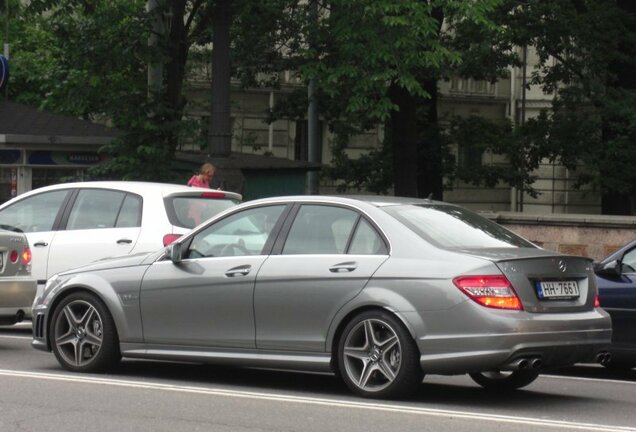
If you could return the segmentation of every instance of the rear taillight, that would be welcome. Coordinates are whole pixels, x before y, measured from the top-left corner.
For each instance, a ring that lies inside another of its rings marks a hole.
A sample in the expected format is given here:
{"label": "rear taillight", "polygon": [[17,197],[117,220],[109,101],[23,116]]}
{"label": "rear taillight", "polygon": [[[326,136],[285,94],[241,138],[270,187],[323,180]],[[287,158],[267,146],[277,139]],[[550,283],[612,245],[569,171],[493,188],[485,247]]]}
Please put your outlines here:
{"label": "rear taillight", "polygon": [[16,250],[12,250],[9,256],[11,262],[15,264],[17,261],[19,257],[19,255],[17,251]]}
{"label": "rear taillight", "polygon": [[167,246],[182,236],[181,234],[165,234],[163,238],[163,245],[166,246]]}
{"label": "rear taillight", "polygon": [[601,307],[599,295],[597,293],[594,298],[594,307],[597,308]]}
{"label": "rear taillight", "polygon": [[22,263],[23,265],[27,265],[31,262],[32,256],[32,254],[29,248],[25,248],[22,253],[21,255]]}
{"label": "rear taillight", "polygon": [[507,278],[502,275],[480,275],[478,276],[462,276],[458,277],[453,280],[454,284],[474,301],[484,306],[492,308],[515,310],[523,310],[521,302]]}

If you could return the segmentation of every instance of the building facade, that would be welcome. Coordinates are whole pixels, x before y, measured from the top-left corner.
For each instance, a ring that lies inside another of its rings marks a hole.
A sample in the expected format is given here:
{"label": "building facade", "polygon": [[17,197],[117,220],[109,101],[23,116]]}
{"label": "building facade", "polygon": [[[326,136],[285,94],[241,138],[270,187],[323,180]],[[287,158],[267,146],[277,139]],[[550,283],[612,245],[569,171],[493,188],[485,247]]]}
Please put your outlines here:
{"label": "building facade", "polygon": [[2,100],[0,104],[0,202],[6,201],[21,193],[44,186],[67,181],[83,179],[86,169],[101,162],[104,158],[97,153],[100,147],[112,141],[117,135],[112,129],[90,122],[61,115],[42,112],[22,104]]}

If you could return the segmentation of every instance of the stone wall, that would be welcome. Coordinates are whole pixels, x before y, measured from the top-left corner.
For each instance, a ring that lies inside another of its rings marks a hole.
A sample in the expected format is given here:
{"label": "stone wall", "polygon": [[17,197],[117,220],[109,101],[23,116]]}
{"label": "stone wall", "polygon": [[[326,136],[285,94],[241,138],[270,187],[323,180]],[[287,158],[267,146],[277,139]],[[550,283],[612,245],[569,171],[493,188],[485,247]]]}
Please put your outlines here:
{"label": "stone wall", "polygon": [[636,217],[628,216],[613,216],[578,214],[558,214],[538,215],[508,212],[501,212],[497,213],[484,213],[484,215],[543,248],[569,254],[582,255],[598,260],[616,250],[636,237]]}

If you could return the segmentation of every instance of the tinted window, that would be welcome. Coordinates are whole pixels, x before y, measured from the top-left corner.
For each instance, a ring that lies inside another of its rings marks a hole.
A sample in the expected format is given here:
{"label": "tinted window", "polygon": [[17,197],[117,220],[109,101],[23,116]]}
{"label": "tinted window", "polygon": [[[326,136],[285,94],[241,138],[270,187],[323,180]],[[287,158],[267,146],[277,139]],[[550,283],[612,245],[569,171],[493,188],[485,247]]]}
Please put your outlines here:
{"label": "tinted window", "polygon": [[457,249],[466,248],[515,247],[536,247],[529,242],[497,224],[466,209],[454,206],[440,204],[423,206],[417,205],[387,206],[381,209],[394,217],[412,230],[422,238],[440,247]]}
{"label": "tinted window", "polygon": [[386,254],[387,250],[386,246],[382,239],[373,227],[365,220],[361,219],[357,227],[348,252],[350,254]]}
{"label": "tinted window", "polygon": [[187,228],[193,228],[224,210],[234,206],[238,203],[234,200],[221,198],[207,198],[196,196],[191,197],[177,197],[166,200],[166,204],[170,221],[174,225]]}
{"label": "tinted window", "polygon": [[78,194],[70,214],[66,230],[89,229],[110,228],[114,227],[121,207],[126,196],[124,192],[94,189],[82,189]]}
{"label": "tinted window", "polygon": [[353,228],[359,216],[356,212],[338,207],[319,205],[302,205],[292,225],[283,249],[283,254],[344,254]]}
{"label": "tinted window", "polygon": [[67,190],[42,193],[23,199],[6,208],[0,212],[0,224],[10,227],[14,227],[26,232],[30,232],[51,231],[57,215],[67,195],[71,191]]}
{"label": "tinted window", "polygon": [[276,223],[284,209],[285,205],[277,205],[248,209],[225,218],[211,225],[199,233],[193,238],[188,251],[185,256],[191,258],[229,256],[259,255],[263,253],[263,249]]}

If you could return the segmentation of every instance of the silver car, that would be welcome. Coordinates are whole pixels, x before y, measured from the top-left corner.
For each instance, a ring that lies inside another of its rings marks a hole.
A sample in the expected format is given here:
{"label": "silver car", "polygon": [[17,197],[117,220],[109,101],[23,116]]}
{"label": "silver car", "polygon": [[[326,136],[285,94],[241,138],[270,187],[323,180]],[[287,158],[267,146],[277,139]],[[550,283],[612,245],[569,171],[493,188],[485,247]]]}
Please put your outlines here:
{"label": "silver car", "polygon": [[31,251],[25,234],[16,232],[14,228],[6,226],[0,226],[0,325],[11,325],[21,321],[26,317],[30,317],[32,304],[36,293],[36,281],[31,276]]}
{"label": "silver car", "polygon": [[498,225],[461,207],[433,201],[401,198],[304,196],[255,200],[224,211],[169,246],[154,253],[103,262],[53,276],[34,303],[34,347],[53,352],[62,366],[75,372],[106,370],[122,357],[203,362],[338,373],[351,390],[366,397],[401,397],[418,388],[425,374],[468,374],[482,386],[497,389],[515,389],[532,383],[542,371],[582,362],[607,360],[611,331],[610,317],[599,307],[592,260],[543,250]]}

